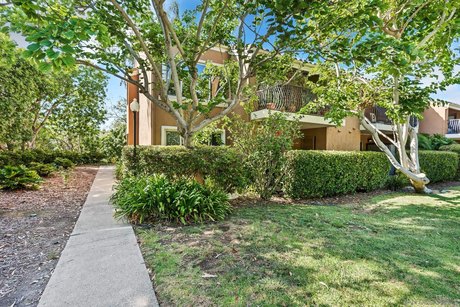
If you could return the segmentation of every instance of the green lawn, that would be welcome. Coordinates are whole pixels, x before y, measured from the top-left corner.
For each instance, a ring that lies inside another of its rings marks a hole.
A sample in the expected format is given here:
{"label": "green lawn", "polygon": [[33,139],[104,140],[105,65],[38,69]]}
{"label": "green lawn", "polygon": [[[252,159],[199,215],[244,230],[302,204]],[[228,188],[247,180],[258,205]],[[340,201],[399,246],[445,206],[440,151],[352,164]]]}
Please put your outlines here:
{"label": "green lawn", "polygon": [[[357,205],[323,206],[284,204],[275,203],[237,208],[228,220],[210,225],[179,227],[158,226],[149,230],[137,229],[146,262],[151,269],[154,277],[154,285],[160,301],[165,305],[242,305],[266,306],[333,305],[337,306],[356,305],[380,306],[393,305],[460,305],[460,189],[451,189],[448,193],[429,196],[402,194],[391,194],[374,198]],[[205,273],[218,276],[214,278],[202,278]]]}

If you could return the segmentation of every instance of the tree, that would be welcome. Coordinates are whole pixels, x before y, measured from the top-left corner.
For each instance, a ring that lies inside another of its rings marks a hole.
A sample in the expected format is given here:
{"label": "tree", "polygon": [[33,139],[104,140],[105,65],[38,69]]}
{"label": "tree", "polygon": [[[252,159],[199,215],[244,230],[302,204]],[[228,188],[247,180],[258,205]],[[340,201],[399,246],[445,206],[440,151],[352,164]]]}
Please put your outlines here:
{"label": "tree", "polygon": [[[186,146],[191,146],[193,134],[215,121],[230,113],[241,101],[246,87],[260,65],[268,62],[282,51],[276,47],[275,27],[265,26],[266,10],[246,0],[204,0],[194,9],[180,14],[178,8],[169,13],[165,8],[163,0],[117,1],[26,0],[15,0],[13,5],[5,7],[3,15],[10,15],[11,30],[19,31],[25,35],[30,43],[26,55],[39,61],[41,69],[45,71],[78,64],[90,66],[113,75],[138,87],[140,92],[150,101],[172,115],[175,119]],[[198,89],[203,82],[196,65],[204,53],[214,47],[223,46],[230,46],[234,59],[225,64],[219,79],[221,85],[226,85],[228,92],[219,91],[214,97]],[[227,105],[213,114],[209,111],[222,101]],[[172,88],[175,93],[175,99],[171,100],[167,92]],[[260,52],[265,46],[270,52]],[[236,69],[236,78],[230,73]]]}
{"label": "tree", "polygon": [[127,144],[126,127],[126,121],[125,117],[126,109],[126,100],[121,98],[113,108],[109,111],[109,116],[112,120],[109,131],[103,131],[101,138],[101,148],[106,157],[113,159],[117,159],[121,158],[123,147]]}
{"label": "tree", "polygon": [[[374,1],[358,0],[336,1],[325,6],[318,2],[301,2],[293,0],[279,0],[271,3],[267,2],[276,16],[292,15],[295,22],[278,24],[283,33],[284,40],[293,44],[303,52],[303,56],[318,63],[317,73],[321,76],[317,84],[309,83],[318,96],[317,107],[328,106],[329,112],[325,115],[336,123],[340,123],[346,116],[358,116],[363,126],[371,133],[376,145],[385,153],[395,168],[408,177],[417,192],[427,191],[426,186],[429,180],[420,168],[417,143],[418,121],[422,113],[431,103],[430,95],[438,90],[444,89],[447,85],[458,82],[458,76],[454,72],[455,65],[459,63],[459,54],[453,43],[458,42],[460,34],[460,2],[447,0],[415,0],[411,1],[381,0]],[[389,137],[364,116],[364,109],[375,105],[385,107],[387,116],[393,121],[393,136]],[[397,155],[392,153],[385,142],[395,146],[397,150]],[[311,28],[317,29],[313,35],[309,35]],[[429,79],[428,86],[421,83]]]}
{"label": "tree", "polygon": [[[102,72],[86,67],[80,67],[72,72],[71,79],[72,81],[70,94],[64,98],[64,101],[55,106],[49,116],[47,125],[48,131],[43,135],[49,137],[55,148],[62,148],[70,150],[83,151],[97,151],[99,144],[100,125],[104,122],[106,116],[105,103],[107,82],[107,78]],[[46,113],[51,109],[46,108]],[[46,103],[51,106],[54,104]]]}
{"label": "tree", "polygon": [[[18,144],[24,147],[35,147],[37,139],[44,128],[49,128],[54,125],[56,132],[53,138],[59,138],[66,131],[83,136],[87,136],[99,126],[104,117],[104,109],[105,89],[107,84],[106,77],[100,72],[91,68],[82,67],[77,69],[66,70],[58,73],[40,71],[36,65],[29,60],[21,57],[21,50],[5,35],[0,33],[0,51],[2,58],[9,61],[0,62],[0,80],[2,85],[0,89],[0,142],[11,148]],[[49,131],[42,136],[41,141],[45,141],[43,136],[49,137],[53,134]],[[71,127],[66,130],[65,125]]]}

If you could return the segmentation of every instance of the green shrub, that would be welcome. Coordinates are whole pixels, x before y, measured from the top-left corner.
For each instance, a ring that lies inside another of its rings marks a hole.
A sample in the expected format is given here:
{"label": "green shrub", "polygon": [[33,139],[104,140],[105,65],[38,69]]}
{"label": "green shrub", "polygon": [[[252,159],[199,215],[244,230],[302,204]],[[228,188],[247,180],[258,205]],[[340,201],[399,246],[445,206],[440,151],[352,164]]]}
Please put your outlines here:
{"label": "green shrub", "polygon": [[286,152],[292,149],[293,145],[295,139],[300,137],[299,122],[288,120],[283,113],[273,113],[267,118],[261,121],[249,121],[245,120],[240,117],[235,117],[229,120],[228,127],[234,147],[240,152],[244,154],[244,164],[250,177],[251,186],[262,199],[268,199],[278,192],[282,190],[282,181],[284,176],[283,169],[286,163]]}
{"label": "green shrub", "polygon": [[426,174],[429,180],[433,183],[443,181],[447,181],[455,179],[457,173],[459,160],[458,155],[453,152],[437,151],[419,151],[419,158],[421,170]]}
{"label": "green shrub", "polygon": [[[439,150],[444,151],[448,151],[453,152],[458,154],[460,160],[460,144],[456,143],[454,144],[441,146],[439,149]],[[460,179],[460,162],[459,160],[459,165],[457,169],[457,172],[456,179]]]}
{"label": "green shrub", "polygon": [[21,189],[37,189],[39,186],[39,184],[42,180],[35,170],[30,170],[21,164],[20,166],[5,166],[0,169],[0,189],[10,190]]}
{"label": "green shrub", "polygon": [[45,164],[37,162],[31,162],[28,166],[28,168],[37,172],[39,176],[44,177],[46,177],[50,175],[57,170],[56,169],[53,164]]}
{"label": "green shrub", "polygon": [[341,194],[352,193],[356,191],[369,191],[381,188],[386,184],[390,168],[390,164],[384,153],[374,152],[353,152],[292,150],[287,153],[287,162],[285,170],[285,177],[283,189],[286,195],[293,198],[321,197]]}
{"label": "green shrub", "polygon": [[59,168],[68,169],[74,167],[75,165],[70,159],[66,158],[63,158],[59,157],[54,160],[54,164]]}
{"label": "green shrub", "polygon": [[439,134],[430,135],[426,134],[418,134],[418,139],[419,149],[424,150],[439,150],[441,146],[451,145],[454,141],[451,139],[447,138],[443,135]]}
{"label": "green shrub", "polygon": [[[193,178],[200,178],[211,181],[219,188],[226,191],[232,191],[244,187],[246,183],[246,178],[242,162],[243,158],[241,154],[231,148],[224,146],[212,147],[214,146],[202,146],[190,149],[180,146],[137,146],[137,167],[139,175],[165,174],[169,178],[176,178],[180,177]],[[123,175],[133,173],[135,165],[133,153],[133,146],[126,146],[123,151]]]}
{"label": "green shrub", "polygon": [[117,209],[116,216],[121,217],[126,217],[131,221],[136,223],[151,222],[158,220],[165,220],[179,222],[183,224],[198,223],[206,221],[214,221],[224,219],[231,210],[227,194],[224,192],[206,187],[193,180],[187,179],[172,180],[163,175],[154,175],[150,176],[126,177],[119,182],[111,199]]}
{"label": "green shrub", "polygon": [[409,185],[410,185],[410,180],[405,175],[398,171],[397,170],[396,174],[388,177],[385,187],[393,191],[399,190]]}
{"label": "green shrub", "polygon": [[71,151],[46,151],[39,149],[27,149],[29,150],[17,151],[12,151],[0,150],[0,167],[8,165],[28,165],[33,162],[41,163],[46,164],[50,164],[54,162],[56,158],[65,158],[71,160],[75,164],[83,164],[98,163],[102,161],[105,157],[104,155],[98,152],[86,152],[82,153]]}

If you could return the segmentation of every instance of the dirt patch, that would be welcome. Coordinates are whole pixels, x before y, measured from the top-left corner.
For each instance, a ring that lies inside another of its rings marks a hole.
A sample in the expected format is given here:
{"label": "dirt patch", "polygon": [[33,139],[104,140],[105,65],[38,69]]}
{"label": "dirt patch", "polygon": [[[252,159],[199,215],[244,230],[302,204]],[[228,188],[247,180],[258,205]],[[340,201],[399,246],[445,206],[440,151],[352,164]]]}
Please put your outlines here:
{"label": "dirt patch", "polygon": [[76,168],[72,173],[66,185],[59,174],[54,175],[46,180],[38,191],[16,191],[10,192],[0,191],[0,306],[36,306],[73,228],[97,172],[97,167],[86,166]]}

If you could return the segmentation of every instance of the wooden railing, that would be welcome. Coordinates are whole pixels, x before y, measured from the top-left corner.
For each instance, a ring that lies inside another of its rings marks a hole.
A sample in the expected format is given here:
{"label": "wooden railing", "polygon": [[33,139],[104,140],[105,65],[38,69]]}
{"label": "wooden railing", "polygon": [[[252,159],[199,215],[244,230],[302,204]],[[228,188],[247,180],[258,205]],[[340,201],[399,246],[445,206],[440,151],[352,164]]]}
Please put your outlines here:
{"label": "wooden railing", "polygon": [[448,129],[447,134],[460,134],[460,119],[449,119],[448,122]]}
{"label": "wooden railing", "polygon": [[296,113],[303,107],[315,99],[315,95],[308,89],[303,87],[291,85],[274,85],[276,86],[271,86],[265,89],[262,89],[257,92],[258,100],[255,106],[255,110],[260,110],[265,109]]}

